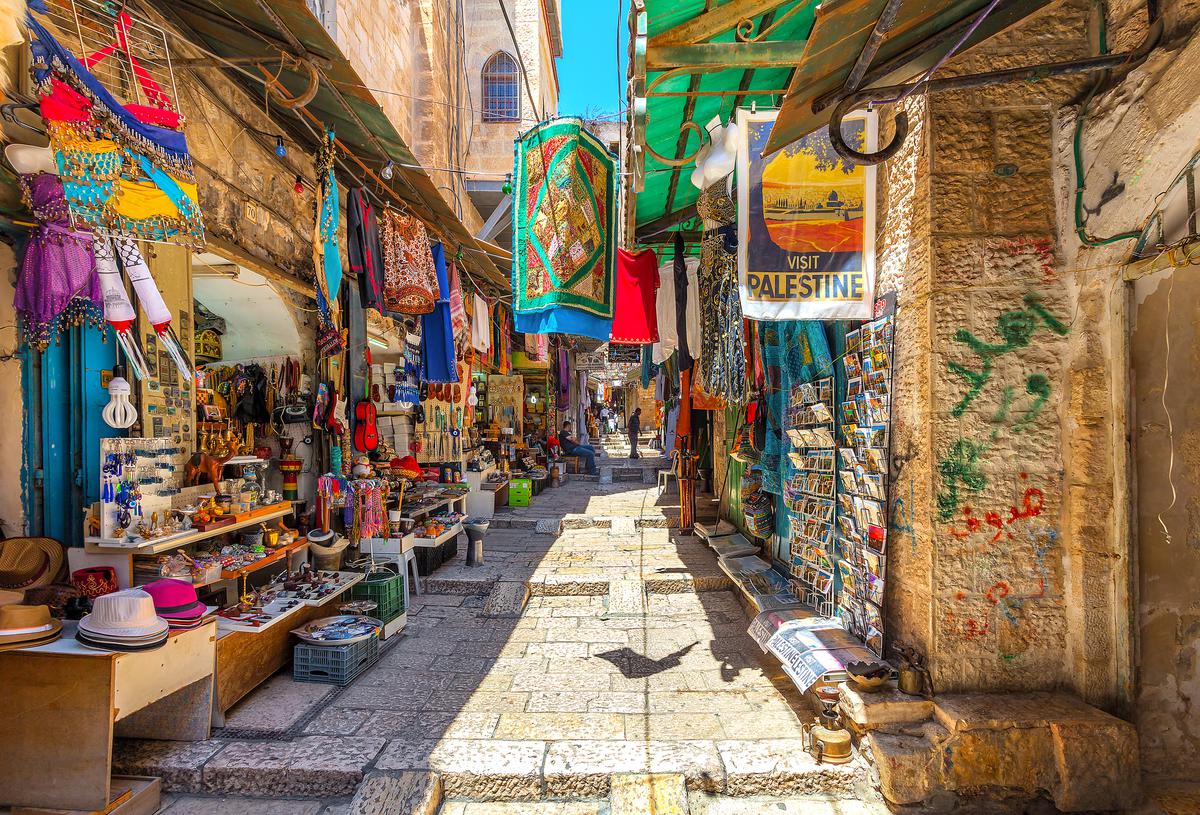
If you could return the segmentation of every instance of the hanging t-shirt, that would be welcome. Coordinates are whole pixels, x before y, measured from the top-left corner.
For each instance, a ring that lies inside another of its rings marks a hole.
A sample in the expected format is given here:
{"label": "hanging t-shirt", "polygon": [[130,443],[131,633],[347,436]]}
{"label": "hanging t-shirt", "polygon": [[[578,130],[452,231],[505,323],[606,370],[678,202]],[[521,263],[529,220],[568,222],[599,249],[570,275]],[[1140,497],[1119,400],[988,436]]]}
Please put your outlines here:
{"label": "hanging t-shirt", "polygon": [[490,311],[486,300],[475,293],[472,297],[472,312],[470,332],[472,346],[478,351],[484,354],[488,353],[491,347],[491,340]]}
{"label": "hanging t-shirt", "polygon": [[650,249],[634,252],[618,249],[615,303],[611,342],[622,344],[645,344],[657,342],[659,338],[656,313],[656,293],[659,283],[656,254]]}
{"label": "hanging t-shirt", "polygon": [[663,264],[659,272],[659,287],[656,294],[656,317],[660,340],[654,344],[652,351],[652,362],[662,365],[678,347],[678,327],[675,314],[676,308],[675,278],[671,267]]}

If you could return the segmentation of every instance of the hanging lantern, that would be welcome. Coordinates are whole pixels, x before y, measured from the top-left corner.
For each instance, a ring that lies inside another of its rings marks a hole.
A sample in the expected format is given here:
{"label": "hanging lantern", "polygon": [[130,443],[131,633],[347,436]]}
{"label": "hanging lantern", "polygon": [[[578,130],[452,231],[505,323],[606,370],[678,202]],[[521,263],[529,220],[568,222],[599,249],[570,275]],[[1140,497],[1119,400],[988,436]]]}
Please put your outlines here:
{"label": "hanging lantern", "polygon": [[296,194],[302,194],[304,190],[303,180],[301,175],[297,174],[295,178],[294,190]]}

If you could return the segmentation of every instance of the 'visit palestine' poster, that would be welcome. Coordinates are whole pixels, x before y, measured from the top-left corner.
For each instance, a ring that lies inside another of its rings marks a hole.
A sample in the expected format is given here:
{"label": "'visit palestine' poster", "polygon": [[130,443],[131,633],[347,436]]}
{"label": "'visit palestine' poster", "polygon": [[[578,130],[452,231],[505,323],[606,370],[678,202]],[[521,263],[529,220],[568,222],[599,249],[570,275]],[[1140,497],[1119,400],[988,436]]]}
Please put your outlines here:
{"label": "'visit palestine' poster", "polygon": [[[873,315],[875,268],[875,166],[851,164],[834,151],[824,127],[764,159],[760,156],[776,117],[776,111],[755,112],[739,110],[738,201],[739,233],[739,286],[743,315],[757,320],[832,319],[870,319]],[[856,113],[843,119],[843,133],[847,142],[862,152],[875,149],[877,121],[874,113]]]}

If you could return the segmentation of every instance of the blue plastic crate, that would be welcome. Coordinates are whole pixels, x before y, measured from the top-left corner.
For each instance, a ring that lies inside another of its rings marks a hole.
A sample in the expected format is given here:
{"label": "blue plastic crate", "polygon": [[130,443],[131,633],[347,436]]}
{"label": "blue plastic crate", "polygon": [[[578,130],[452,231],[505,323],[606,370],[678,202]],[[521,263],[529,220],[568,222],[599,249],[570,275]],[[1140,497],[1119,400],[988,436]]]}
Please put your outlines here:
{"label": "blue plastic crate", "polygon": [[344,687],[360,675],[376,661],[379,651],[379,640],[377,635],[373,635],[368,639],[348,645],[320,646],[300,643],[295,646],[293,656],[293,678],[298,681],[332,684]]}

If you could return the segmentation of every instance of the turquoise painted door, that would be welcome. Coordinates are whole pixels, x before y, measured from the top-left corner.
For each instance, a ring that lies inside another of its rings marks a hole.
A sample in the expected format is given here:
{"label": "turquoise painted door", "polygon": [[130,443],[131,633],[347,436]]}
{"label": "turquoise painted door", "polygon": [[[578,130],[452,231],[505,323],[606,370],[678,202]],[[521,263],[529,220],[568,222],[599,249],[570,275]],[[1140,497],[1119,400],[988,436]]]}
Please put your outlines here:
{"label": "turquoise painted door", "polygon": [[99,499],[99,443],[102,438],[126,434],[106,426],[100,415],[109,398],[101,376],[115,364],[116,342],[90,327],[70,329],[59,342],[40,354],[27,350],[23,380],[26,409],[26,448],[24,496],[30,534],[52,537],[68,545],[83,545],[83,509]]}

